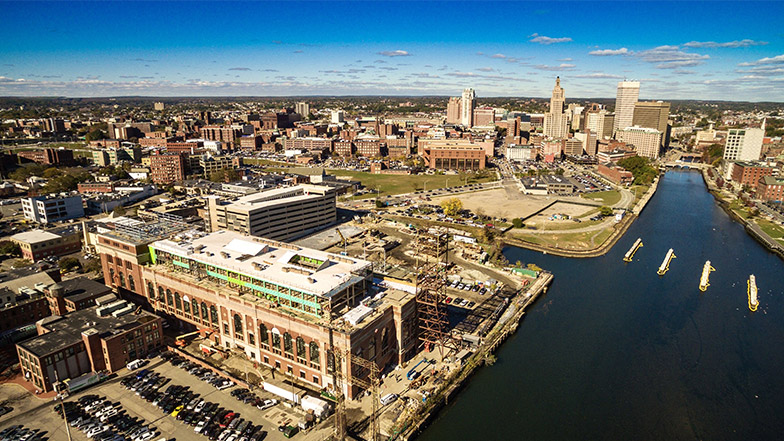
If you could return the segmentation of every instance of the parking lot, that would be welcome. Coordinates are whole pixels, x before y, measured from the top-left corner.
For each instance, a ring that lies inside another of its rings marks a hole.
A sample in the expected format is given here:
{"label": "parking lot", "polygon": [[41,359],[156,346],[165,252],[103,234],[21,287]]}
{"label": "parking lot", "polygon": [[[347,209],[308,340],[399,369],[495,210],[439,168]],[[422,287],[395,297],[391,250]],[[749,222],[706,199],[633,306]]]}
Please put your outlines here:
{"label": "parking lot", "polygon": [[[189,373],[185,370],[157,357],[144,368],[167,379],[158,390],[162,392],[172,385],[187,386],[188,391],[198,395],[201,399],[238,414],[237,419],[242,418],[256,425],[261,425],[267,436],[262,439],[273,440],[282,440],[286,439],[277,427],[288,424],[295,426],[305,416],[301,408],[289,407],[282,402],[264,410],[260,410],[233,397],[231,391],[239,388],[235,386],[221,390]],[[65,402],[76,402],[81,396],[94,394],[104,397],[122,412],[155,428],[156,435],[149,440],[156,441],[162,438],[181,440],[207,440],[208,438],[196,433],[193,426],[178,420],[138,395],[121,384],[124,378],[137,375],[141,370],[129,372],[124,368],[118,377],[70,396]],[[43,431],[48,439],[58,441],[67,441],[64,420],[53,411],[54,402],[45,402],[28,394],[22,402],[14,406],[18,410],[0,418],[0,429],[16,424],[22,424],[26,427]],[[325,430],[323,426],[318,434],[313,429],[294,435],[294,439],[310,440],[323,439]],[[82,431],[74,427],[70,427],[72,440],[86,441],[90,439]],[[253,393],[263,400],[273,398],[272,394],[254,389]]]}

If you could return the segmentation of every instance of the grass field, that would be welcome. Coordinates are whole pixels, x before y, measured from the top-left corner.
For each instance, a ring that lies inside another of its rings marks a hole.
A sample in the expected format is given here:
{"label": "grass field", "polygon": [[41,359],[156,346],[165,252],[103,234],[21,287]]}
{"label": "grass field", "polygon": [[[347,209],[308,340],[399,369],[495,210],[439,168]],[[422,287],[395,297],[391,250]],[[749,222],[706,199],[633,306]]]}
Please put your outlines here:
{"label": "grass field", "polygon": [[603,230],[579,233],[547,234],[528,234],[520,233],[525,230],[510,230],[512,237],[532,243],[536,244],[549,246],[566,250],[580,250],[596,248],[609,238],[614,230],[611,226]]}
{"label": "grass field", "polygon": [[776,240],[780,243],[784,244],[784,226],[778,225],[774,223],[767,220],[760,219],[756,219],[755,223],[756,222],[763,231],[771,237]]}
{"label": "grass field", "polygon": [[582,196],[583,198],[592,200],[596,199],[600,199],[604,205],[611,206],[617,203],[621,200],[621,196],[620,192],[615,190],[607,191],[593,193],[583,194]]}
{"label": "grass field", "polygon": [[[380,196],[415,192],[421,190],[430,190],[452,186],[463,185],[467,181],[461,181],[457,175],[397,175],[375,174],[365,172],[361,172],[342,170],[328,170],[328,174],[339,176],[347,176],[354,180],[360,181],[367,189],[373,191],[372,195],[367,197],[374,197],[377,188]],[[485,177],[481,177],[474,175],[468,175],[467,184],[495,181],[496,177],[494,173]]]}

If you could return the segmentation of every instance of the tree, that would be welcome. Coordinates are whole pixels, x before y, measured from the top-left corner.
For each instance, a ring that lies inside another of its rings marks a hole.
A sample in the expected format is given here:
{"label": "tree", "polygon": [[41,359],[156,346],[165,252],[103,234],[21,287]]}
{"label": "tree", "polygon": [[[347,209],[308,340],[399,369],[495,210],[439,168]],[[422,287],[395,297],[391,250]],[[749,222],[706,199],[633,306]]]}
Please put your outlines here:
{"label": "tree", "polygon": [[81,265],[78,259],[73,257],[68,257],[61,259],[58,263],[59,268],[63,271],[66,272],[77,269],[81,267]]}
{"label": "tree", "polygon": [[600,214],[603,216],[611,216],[613,213],[613,211],[611,207],[606,206],[602,206],[600,209]]}
{"label": "tree", "polygon": [[95,272],[100,273],[102,272],[102,268],[100,259],[94,258],[86,261],[84,266],[83,267],[83,271],[86,272]]}
{"label": "tree", "polygon": [[0,254],[9,255],[17,257],[21,257],[22,253],[21,248],[19,244],[11,241],[6,240],[0,242]]}
{"label": "tree", "polygon": [[85,135],[85,140],[89,142],[90,141],[98,140],[107,139],[107,134],[99,128],[95,128],[91,130]]}
{"label": "tree", "polygon": [[444,214],[451,217],[456,215],[463,209],[463,205],[461,200],[457,198],[452,198],[442,202],[441,205],[444,211]]}
{"label": "tree", "polygon": [[523,228],[524,226],[522,219],[518,218],[514,218],[512,221],[514,228]]}
{"label": "tree", "polygon": [[123,216],[126,214],[126,210],[122,205],[118,205],[118,206],[114,208],[112,212],[114,215],[115,216]]}
{"label": "tree", "polygon": [[376,208],[382,208],[386,207],[386,203],[376,198],[375,203]]}

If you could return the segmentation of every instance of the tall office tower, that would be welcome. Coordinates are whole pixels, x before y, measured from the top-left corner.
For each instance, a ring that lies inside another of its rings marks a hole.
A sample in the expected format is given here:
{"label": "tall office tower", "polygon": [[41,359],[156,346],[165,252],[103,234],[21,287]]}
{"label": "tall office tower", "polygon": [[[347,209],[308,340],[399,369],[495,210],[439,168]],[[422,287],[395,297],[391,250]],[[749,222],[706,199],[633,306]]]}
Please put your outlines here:
{"label": "tall office tower", "polygon": [[639,96],[640,83],[635,81],[623,81],[618,83],[617,94],[615,108],[615,117],[613,127],[613,132],[633,125],[634,110]]}
{"label": "tall office tower", "polygon": [[568,132],[567,118],[564,112],[564,105],[565,101],[564,90],[560,85],[560,78],[557,76],[550,103],[550,108],[544,119],[544,136],[559,139],[567,138]]}
{"label": "tall office tower", "polygon": [[310,115],[310,107],[308,103],[304,102],[298,102],[295,106],[295,112],[303,117]]}
{"label": "tall office tower", "polygon": [[760,159],[762,145],[764,134],[764,129],[758,128],[748,128],[744,129],[729,129],[724,152],[724,159],[727,161],[755,161]]}
{"label": "tall office tower", "polygon": [[473,113],[475,105],[475,92],[473,88],[468,88],[463,90],[461,101],[461,124],[467,127],[473,127]]}
{"label": "tall office tower", "polygon": [[658,159],[660,149],[662,133],[655,129],[630,126],[616,131],[616,139],[633,145],[638,156],[647,157],[653,159]]}
{"label": "tall office tower", "polygon": [[447,106],[447,111],[446,122],[449,124],[459,124],[461,120],[460,114],[461,108],[460,103],[462,98],[458,97],[450,97]]}
{"label": "tall office tower", "polygon": [[575,103],[569,103],[567,115],[568,114],[570,121],[570,125],[571,129],[577,131],[582,127],[582,122],[585,108]]}
{"label": "tall office tower", "polygon": [[670,107],[670,103],[659,101],[652,102],[639,101],[635,105],[633,121],[633,125],[646,128],[653,128],[663,133],[662,142],[662,147],[667,147],[669,143],[669,137],[668,122]]}

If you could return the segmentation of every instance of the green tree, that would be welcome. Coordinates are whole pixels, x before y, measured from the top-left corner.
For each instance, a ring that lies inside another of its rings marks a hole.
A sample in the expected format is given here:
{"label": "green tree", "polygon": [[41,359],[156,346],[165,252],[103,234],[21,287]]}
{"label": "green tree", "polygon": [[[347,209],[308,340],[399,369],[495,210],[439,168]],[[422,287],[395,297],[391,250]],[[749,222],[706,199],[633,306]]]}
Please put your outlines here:
{"label": "green tree", "polygon": [[81,265],[78,259],[74,257],[67,257],[62,259],[58,263],[58,265],[61,270],[65,272],[71,271],[77,269],[81,267]]}
{"label": "green tree", "polygon": [[514,218],[512,221],[514,228],[523,228],[524,226],[522,219],[518,218]]}
{"label": "green tree", "polygon": [[0,254],[9,255],[17,257],[21,257],[22,253],[21,248],[19,244],[8,240],[0,241]]}
{"label": "green tree", "polygon": [[107,139],[107,135],[104,131],[99,128],[94,128],[88,132],[85,136],[85,140],[89,142],[89,141],[93,141],[98,140]]}
{"label": "green tree", "polygon": [[603,216],[611,216],[613,213],[613,211],[611,207],[606,206],[602,206],[600,209],[600,214]]}

